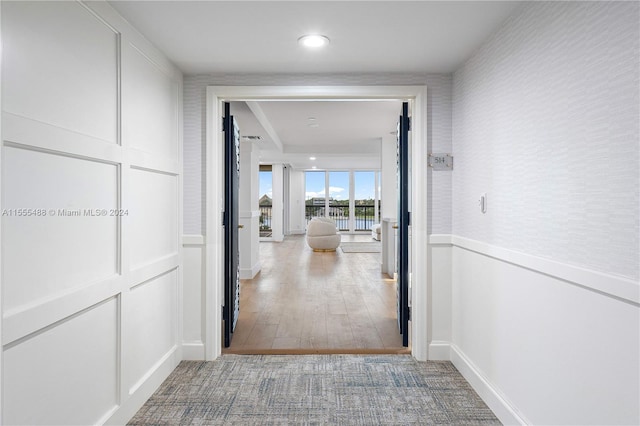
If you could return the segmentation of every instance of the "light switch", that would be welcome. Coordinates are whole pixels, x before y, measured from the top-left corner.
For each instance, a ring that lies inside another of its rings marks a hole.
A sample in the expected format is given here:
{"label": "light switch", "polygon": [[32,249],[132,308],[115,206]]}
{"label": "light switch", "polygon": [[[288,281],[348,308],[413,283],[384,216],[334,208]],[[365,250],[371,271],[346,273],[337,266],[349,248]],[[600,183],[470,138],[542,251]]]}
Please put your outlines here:
{"label": "light switch", "polygon": [[481,212],[484,214],[487,212],[487,195],[486,193],[482,193],[480,197],[479,204]]}

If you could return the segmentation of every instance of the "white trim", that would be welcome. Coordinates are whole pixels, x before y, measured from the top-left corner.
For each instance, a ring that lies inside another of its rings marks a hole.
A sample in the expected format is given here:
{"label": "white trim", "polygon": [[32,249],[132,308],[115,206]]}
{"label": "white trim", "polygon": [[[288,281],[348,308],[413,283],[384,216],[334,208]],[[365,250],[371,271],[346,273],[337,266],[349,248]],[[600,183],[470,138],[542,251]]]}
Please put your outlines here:
{"label": "white trim", "polygon": [[449,234],[431,234],[429,237],[429,244],[433,246],[436,245],[447,245],[451,246],[452,244],[452,236]]}
{"label": "white trim", "polygon": [[559,262],[492,245],[482,242],[454,235],[444,235],[440,234],[430,236],[429,244],[436,245],[447,244],[484,255],[508,263],[559,279],[613,297],[640,305],[640,283],[630,279]]}
{"label": "white trim", "polygon": [[427,289],[429,279],[427,262],[421,261],[428,256],[427,214],[428,210],[427,183],[428,175],[424,163],[427,153],[427,86],[406,86],[208,86],[206,102],[206,185],[209,196],[206,197],[206,233],[207,259],[205,267],[205,331],[206,360],[213,360],[221,354],[221,293],[223,288],[222,255],[221,257],[223,232],[220,222],[220,213],[223,209],[222,198],[223,189],[222,182],[222,146],[220,142],[221,114],[221,101],[285,99],[314,100],[320,99],[367,100],[401,99],[412,101],[412,116],[411,157],[413,174],[412,179],[412,218],[411,231],[413,236],[411,244],[413,285],[411,292],[412,308],[411,337],[412,354],[417,360],[427,361],[427,307],[429,303]]}
{"label": "white trim", "polygon": [[428,118],[427,87],[423,86],[415,95],[414,102],[410,104],[411,118],[410,150],[411,172],[410,181],[411,195],[410,199],[411,221],[410,225],[411,281],[411,318],[412,354],[417,360],[424,361],[428,360],[428,344],[429,334],[428,313],[431,302],[428,289],[431,285],[431,262],[428,244],[428,217],[430,209],[430,203],[428,195],[428,184],[429,176],[425,161],[428,155],[428,133],[427,128]]}
{"label": "white trim", "polygon": [[431,341],[429,344],[429,361],[437,360],[444,361],[449,361],[451,358],[451,343],[447,341]]}
{"label": "white trim", "polygon": [[105,424],[114,425],[119,425],[126,424],[144,404],[153,393],[159,388],[162,383],[177,366],[181,360],[180,353],[178,346],[174,346],[153,366],[145,376],[143,381],[138,382],[133,393],[128,394],[128,398],[123,396],[123,403],[112,416],[104,421]]}
{"label": "white trim", "polygon": [[451,361],[458,370],[503,424],[508,425],[526,425],[531,424],[508,400],[481,372],[460,349],[453,343],[450,348]]}
{"label": "white trim", "polygon": [[205,344],[201,341],[195,341],[191,342],[182,342],[182,360],[187,360],[200,361],[204,359],[205,355]]}
{"label": "white trim", "polygon": [[261,264],[259,261],[250,268],[241,268],[239,269],[239,273],[240,279],[253,279],[256,275],[261,269]]}
{"label": "white trim", "polygon": [[202,235],[183,235],[182,238],[182,242],[183,246],[203,246],[205,243],[205,237]]}
{"label": "white trim", "polygon": [[258,217],[260,217],[260,210],[253,210],[251,211],[240,211],[239,214],[239,218],[242,219],[248,219]]}
{"label": "white trim", "polygon": [[[2,188],[2,178],[3,172],[2,170],[4,145],[3,134],[2,94],[2,71],[3,67],[2,52],[3,41],[1,24],[2,20],[2,4],[0,1],[0,188]],[[2,237],[2,226],[0,226],[0,342],[3,342],[4,336],[3,330],[5,325],[3,319],[2,307],[4,303],[2,295],[5,283],[2,277],[4,276],[3,265],[2,258],[3,260]],[[2,423],[4,408],[3,399],[4,401],[4,390],[3,365],[4,350],[0,350],[0,423]],[[4,196],[0,191],[0,212],[4,207],[3,202]]]}
{"label": "white trim", "polygon": [[223,157],[223,148],[220,142],[220,131],[221,103],[213,87],[207,87],[206,110],[206,186],[208,194],[206,199],[205,236],[205,273],[203,333],[205,346],[205,360],[210,361],[221,355],[222,346],[221,341],[222,292],[224,274],[222,257],[219,253],[224,249],[223,242],[222,215],[224,203],[223,198],[223,181],[222,170],[218,165]]}

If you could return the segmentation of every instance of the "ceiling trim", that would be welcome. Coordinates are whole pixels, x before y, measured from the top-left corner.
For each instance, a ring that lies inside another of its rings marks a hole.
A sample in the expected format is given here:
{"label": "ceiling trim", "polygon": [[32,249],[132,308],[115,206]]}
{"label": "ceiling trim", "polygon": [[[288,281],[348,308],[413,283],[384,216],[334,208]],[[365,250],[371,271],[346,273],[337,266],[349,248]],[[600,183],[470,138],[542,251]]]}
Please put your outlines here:
{"label": "ceiling trim", "polygon": [[208,90],[212,91],[216,97],[222,101],[244,101],[248,103],[252,101],[273,100],[302,100],[357,101],[369,100],[373,101],[390,100],[409,100],[416,99],[422,91],[426,91],[426,85],[402,85],[398,86],[208,86]]}

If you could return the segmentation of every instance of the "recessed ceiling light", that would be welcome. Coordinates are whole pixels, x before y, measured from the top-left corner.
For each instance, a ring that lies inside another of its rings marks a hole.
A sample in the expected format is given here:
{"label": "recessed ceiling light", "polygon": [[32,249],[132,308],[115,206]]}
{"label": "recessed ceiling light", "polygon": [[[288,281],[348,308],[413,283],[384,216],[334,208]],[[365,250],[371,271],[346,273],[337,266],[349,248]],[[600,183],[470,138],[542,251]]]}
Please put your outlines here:
{"label": "recessed ceiling light", "polygon": [[319,48],[329,44],[330,41],[329,38],[323,35],[313,34],[308,34],[310,35],[305,35],[298,38],[298,43],[303,46],[309,48]]}
{"label": "recessed ceiling light", "polygon": [[309,127],[314,128],[318,128],[319,126],[319,124],[317,123],[312,123],[308,124]]}
{"label": "recessed ceiling light", "polygon": [[312,157],[314,156],[308,158],[313,161],[316,160],[316,157]]}
{"label": "recessed ceiling light", "polygon": [[316,166],[312,166],[312,169],[317,169],[317,167]]}
{"label": "recessed ceiling light", "polygon": [[309,117],[308,120],[310,121],[314,121],[317,119],[314,117]]}

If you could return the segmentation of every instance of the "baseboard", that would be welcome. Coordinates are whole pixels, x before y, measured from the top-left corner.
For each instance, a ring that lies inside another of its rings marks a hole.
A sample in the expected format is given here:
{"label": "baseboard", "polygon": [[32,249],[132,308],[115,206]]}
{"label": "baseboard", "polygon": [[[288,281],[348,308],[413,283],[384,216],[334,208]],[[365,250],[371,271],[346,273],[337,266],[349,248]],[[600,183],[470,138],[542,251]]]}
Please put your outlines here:
{"label": "baseboard", "polygon": [[182,238],[182,242],[183,246],[188,245],[204,245],[205,243],[205,237],[202,235],[183,235]]}
{"label": "baseboard", "polygon": [[347,354],[352,355],[411,355],[411,349],[404,347],[397,348],[371,349],[361,348],[363,349],[340,349],[342,348],[332,349],[329,348],[325,349],[231,349],[227,348],[223,349],[222,354],[232,355],[319,355],[343,355]]}
{"label": "baseboard", "polygon": [[449,361],[451,358],[450,350],[451,346],[450,342],[444,341],[433,341],[429,344],[428,351],[428,359],[431,360],[445,361]]}
{"label": "baseboard", "polygon": [[252,268],[240,268],[239,271],[239,275],[240,279],[253,279],[259,271],[260,273],[261,267],[261,262],[256,262],[258,263],[254,264]]}
{"label": "baseboard", "polygon": [[451,361],[457,369],[504,425],[525,425],[530,424],[508,401],[497,388],[491,384],[462,351],[454,344],[450,344],[450,355]]}
{"label": "baseboard", "polygon": [[195,341],[193,342],[183,342],[182,347],[182,359],[185,360],[196,361],[200,361],[205,360],[205,349],[203,341]]}
{"label": "baseboard", "polygon": [[123,401],[122,405],[103,423],[109,425],[122,425],[128,422],[160,386],[169,375],[176,367],[181,360],[181,350],[176,346],[167,354],[148,376],[144,382],[138,386],[133,393],[128,396],[122,395]]}

